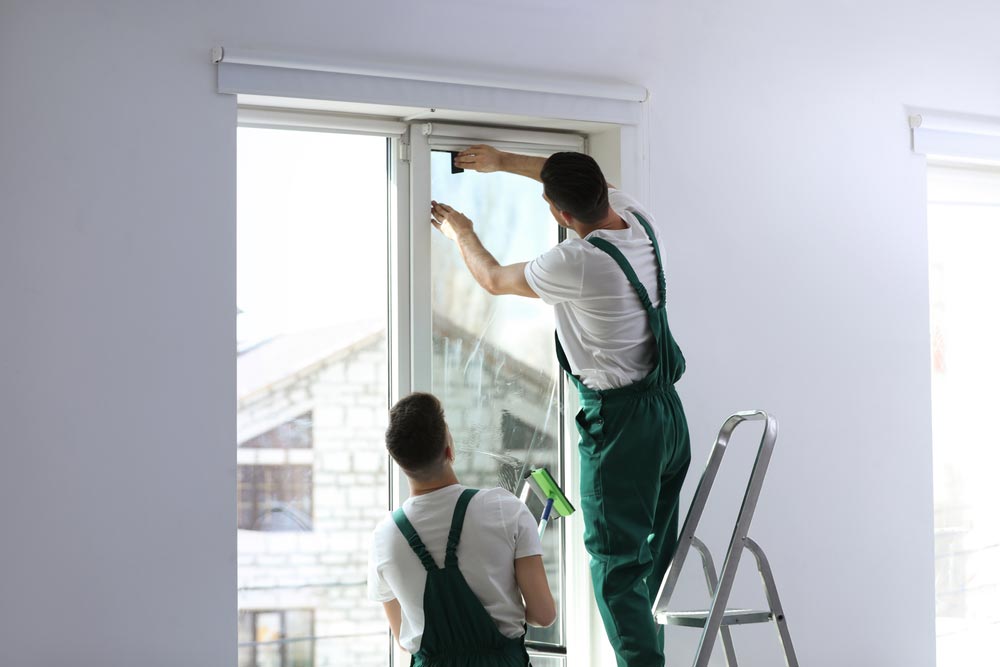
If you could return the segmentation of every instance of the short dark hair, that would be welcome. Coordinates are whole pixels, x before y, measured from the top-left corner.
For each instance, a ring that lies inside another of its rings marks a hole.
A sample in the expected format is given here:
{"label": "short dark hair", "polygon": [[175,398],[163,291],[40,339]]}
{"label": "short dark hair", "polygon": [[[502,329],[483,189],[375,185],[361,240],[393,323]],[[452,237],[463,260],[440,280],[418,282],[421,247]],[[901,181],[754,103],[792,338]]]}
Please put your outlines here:
{"label": "short dark hair", "polygon": [[433,472],[442,463],[447,442],[447,427],[442,406],[438,398],[429,393],[415,392],[401,399],[389,410],[389,423],[385,436],[387,450],[394,460],[409,474],[417,477]]}
{"label": "short dark hair", "polygon": [[574,218],[585,224],[593,224],[599,222],[607,215],[609,203],[608,198],[608,185],[599,166],[592,157],[578,152],[559,152],[550,156],[543,165],[540,176],[546,196],[557,209],[568,213]]}

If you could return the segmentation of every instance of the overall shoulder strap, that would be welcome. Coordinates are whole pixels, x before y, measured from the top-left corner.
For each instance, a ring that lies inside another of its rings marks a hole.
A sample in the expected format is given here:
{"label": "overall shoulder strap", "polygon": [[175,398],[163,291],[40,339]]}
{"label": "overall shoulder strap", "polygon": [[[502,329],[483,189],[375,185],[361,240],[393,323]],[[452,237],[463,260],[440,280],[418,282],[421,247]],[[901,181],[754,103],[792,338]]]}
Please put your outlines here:
{"label": "overall shoulder strap", "polygon": [[651,226],[645,218],[639,212],[633,211],[632,212],[643,227],[653,246],[657,267],[657,276],[660,308],[665,308],[665,278],[660,250],[655,235]]}
{"label": "overall shoulder strap", "polygon": [[468,505],[472,498],[479,491],[476,489],[466,489],[460,496],[456,504],[454,512],[446,550],[445,567],[458,567],[457,548],[460,540]]}
{"label": "overall shoulder strap", "polygon": [[648,293],[645,287],[638,278],[634,270],[631,265],[618,248],[606,240],[601,238],[592,238],[587,241],[607,254],[619,265],[619,266],[626,276],[629,282],[637,292],[640,300],[646,310],[652,310],[652,305]]}
{"label": "overall shoulder strap", "polygon": [[392,515],[393,519],[399,529],[402,533],[411,548],[416,554],[427,571],[432,571],[438,569],[436,564],[412,525],[406,516],[402,508],[397,508]]}

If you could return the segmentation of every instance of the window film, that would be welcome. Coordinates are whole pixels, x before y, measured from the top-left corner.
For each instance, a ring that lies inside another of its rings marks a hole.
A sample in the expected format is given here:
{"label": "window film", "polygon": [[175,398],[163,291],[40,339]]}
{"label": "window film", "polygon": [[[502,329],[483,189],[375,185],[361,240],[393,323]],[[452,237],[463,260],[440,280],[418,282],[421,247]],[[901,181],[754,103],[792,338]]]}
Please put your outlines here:
{"label": "window film", "polygon": [[[457,449],[456,473],[466,485],[481,487],[501,486],[515,493],[525,473],[536,467],[546,467],[557,479],[561,479],[560,390],[559,372],[555,356],[552,310],[539,300],[513,296],[492,297],[472,279],[454,243],[435,232],[432,241],[432,271],[433,347],[432,391],[441,398]],[[530,260],[558,243],[558,228],[543,200],[541,185],[533,180],[504,173],[481,174],[469,171],[453,174],[450,152],[431,152],[432,198],[458,209],[471,218],[485,247],[503,264]],[[562,615],[562,522],[556,520],[545,533],[543,547],[548,577],[559,608],[559,620],[548,629],[529,628],[528,641],[557,645],[563,644]]]}

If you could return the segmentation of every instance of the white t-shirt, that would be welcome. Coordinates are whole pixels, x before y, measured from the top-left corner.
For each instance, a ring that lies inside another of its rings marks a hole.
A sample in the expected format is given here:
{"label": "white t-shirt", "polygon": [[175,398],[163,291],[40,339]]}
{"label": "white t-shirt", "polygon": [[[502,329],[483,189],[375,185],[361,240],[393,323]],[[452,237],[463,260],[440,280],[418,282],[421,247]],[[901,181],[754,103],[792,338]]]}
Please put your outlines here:
{"label": "white t-shirt", "polygon": [[[457,553],[459,568],[470,587],[505,637],[516,638],[524,634],[525,612],[514,569],[514,559],[543,554],[535,521],[525,505],[511,493],[501,488],[480,490],[469,503]],[[427,572],[390,515],[378,524],[373,535],[369,562],[368,595],[371,600],[383,603],[398,598],[402,612],[400,644],[412,654],[420,649],[424,625],[423,600]],[[448,536],[455,506],[462,491],[469,487],[457,484],[423,495],[412,497],[402,504],[405,514],[438,566],[443,567]]]}
{"label": "white t-shirt", "polygon": [[655,221],[631,196],[612,188],[609,192],[609,204],[629,227],[623,230],[597,230],[580,239],[568,239],[526,264],[525,276],[529,285],[544,302],[554,306],[557,332],[571,369],[587,387],[598,390],[627,386],[645,377],[652,368],[654,361],[654,342],[647,315],[635,291],[618,264],[607,254],[584,239],[603,238],[617,247],[629,262],[645,287],[654,306],[659,306],[656,259],[652,245],[643,228],[631,211],[638,211],[653,228],[662,253],[661,233]]}

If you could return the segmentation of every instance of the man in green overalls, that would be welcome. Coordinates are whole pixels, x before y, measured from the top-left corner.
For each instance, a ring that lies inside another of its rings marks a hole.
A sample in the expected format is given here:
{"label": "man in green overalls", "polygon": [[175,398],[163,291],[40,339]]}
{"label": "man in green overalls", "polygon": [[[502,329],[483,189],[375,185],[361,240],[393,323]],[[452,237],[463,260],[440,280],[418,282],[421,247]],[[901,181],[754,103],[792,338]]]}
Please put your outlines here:
{"label": "man in green overalls", "polygon": [[390,411],[386,440],[386,449],[407,476],[411,494],[403,506],[379,523],[372,536],[368,582],[370,599],[382,602],[393,634],[401,648],[412,654],[413,667],[529,667],[525,643],[525,623],[545,627],[554,622],[556,611],[541,558],[542,549],[533,516],[519,499],[502,488],[478,490],[462,486],[453,471],[454,448],[439,400],[431,394],[415,393],[401,399]]}
{"label": "man in green overalls", "polygon": [[556,308],[556,356],[579,390],[581,409],[576,418],[581,440],[581,502],[585,527],[585,545],[591,557],[591,571],[597,604],[620,667],[663,667],[663,629],[655,623],[650,608],[676,547],[679,494],[690,460],[689,434],[683,408],[674,387],[686,368],[683,356],[669,330],[665,305],[665,285],[658,232],[654,221],[638,202],[608,184],[594,159],[579,153],[557,153],[546,159],[500,152],[490,146],[473,146],[455,156],[455,166],[482,172],[505,171],[542,181],[545,199],[558,224],[575,231],[580,238],[566,240],[531,262],[502,266],[481,244],[468,217],[442,203],[432,202],[432,224],[457,244],[472,275],[489,293],[539,297]]}

